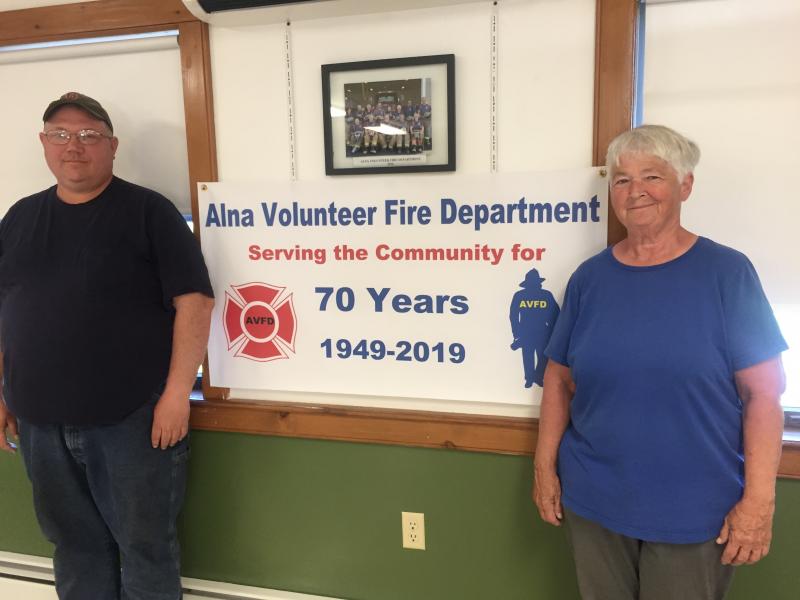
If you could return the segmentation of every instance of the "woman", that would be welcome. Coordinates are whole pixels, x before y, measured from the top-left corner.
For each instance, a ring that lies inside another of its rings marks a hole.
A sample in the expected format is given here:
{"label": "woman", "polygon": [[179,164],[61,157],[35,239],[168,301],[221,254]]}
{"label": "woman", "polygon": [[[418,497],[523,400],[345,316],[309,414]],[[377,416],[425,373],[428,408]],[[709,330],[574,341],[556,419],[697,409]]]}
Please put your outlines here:
{"label": "woman", "polygon": [[680,225],[681,207],[691,193],[699,151],[695,144],[669,128],[646,125],[618,136],[607,149],[612,207],[629,234],[627,238],[583,263],[569,280],[561,313],[548,346],[535,467],[534,499],[542,519],[556,526],[564,520],[575,559],[580,590],[584,599],[630,600],[675,599],[699,600],[724,598],[735,565],[754,563],[767,553],[771,537],[775,482],[781,450],[782,414],[779,399],[785,385],[779,353],[787,348],[751,263],[743,254],[688,231]]}

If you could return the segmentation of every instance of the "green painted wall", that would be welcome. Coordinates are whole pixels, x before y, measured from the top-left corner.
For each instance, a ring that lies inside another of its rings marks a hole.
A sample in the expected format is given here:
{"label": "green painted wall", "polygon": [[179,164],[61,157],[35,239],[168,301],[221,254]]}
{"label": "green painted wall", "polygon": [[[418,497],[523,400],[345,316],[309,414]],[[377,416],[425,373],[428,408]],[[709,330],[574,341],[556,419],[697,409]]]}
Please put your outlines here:
{"label": "green painted wall", "polygon": [[[568,550],[560,530],[541,524],[530,501],[530,460],[523,457],[203,432],[195,432],[188,498],[182,519],[185,576],[305,592],[356,600],[487,600],[572,600],[578,598]],[[778,485],[778,505],[772,553],[758,565],[738,570],[730,600],[797,600],[800,587],[800,481],[781,480]],[[29,487],[19,457],[0,456],[0,550],[45,555],[51,550],[38,533],[32,512]],[[427,551],[402,550],[400,543],[400,511],[425,512]]]}

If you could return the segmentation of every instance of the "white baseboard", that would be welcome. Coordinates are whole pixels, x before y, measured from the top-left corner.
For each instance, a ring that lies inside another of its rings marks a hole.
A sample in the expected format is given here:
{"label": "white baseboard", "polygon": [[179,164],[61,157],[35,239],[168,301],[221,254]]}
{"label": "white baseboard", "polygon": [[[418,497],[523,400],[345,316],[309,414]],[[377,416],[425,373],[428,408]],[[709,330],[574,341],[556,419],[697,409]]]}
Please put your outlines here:
{"label": "white baseboard", "polygon": [[[16,598],[28,600],[57,600],[54,585],[52,560],[47,558],[0,551],[0,598]],[[218,600],[338,600],[334,598],[246,586],[219,582],[187,578],[182,578],[184,593],[184,600],[207,600],[211,598]]]}
{"label": "white baseboard", "polygon": [[0,575],[0,595],[4,598],[26,600],[57,600],[57,598],[53,584],[46,584],[20,580],[8,579]]}

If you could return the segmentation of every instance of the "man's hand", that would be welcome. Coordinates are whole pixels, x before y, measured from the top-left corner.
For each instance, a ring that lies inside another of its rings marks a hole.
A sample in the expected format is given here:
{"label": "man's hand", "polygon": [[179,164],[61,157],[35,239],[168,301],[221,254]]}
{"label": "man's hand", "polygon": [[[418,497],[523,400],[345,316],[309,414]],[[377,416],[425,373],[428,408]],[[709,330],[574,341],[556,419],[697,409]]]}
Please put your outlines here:
{"label": "man's hand", "polygon": [[734,565],[753,564],[765,556],[769,551],[772,533],[772,525],[774,510],[774,500],[756,501],[743,499],[733,507],[725,519],[719,536],[716,540],[718,544],[726,544],[721,560],[722,564],[730,564]]}
{"label": "man's hand", "polygon": [[189,426],[190,405],[188,395],[169,393],[165,391],[155,406],[151,436],[152,448],[161,448],[162,450],[175,445],[187,435]]}
{"label": "man's hand", "polygon": [[0,392],[0,450],[12,453],[16,453],[16,446],[10,439],[18,437],[18,430],[16,418],[8,410]]}
{"label": "man's hand", "polygon": [[187,435],[190,411],[189,395],[198,372],[198,368],[204,357],[208,340],[211,313],[214,303],[213,299],[198,293],[189,293],[174,297],[173,302],[176,312],[173,333],[172,354],[165,389],[155,408],[151,435],[152,447],[164,449],[175,445]]}
{"label": "man's hand", "polygon": [[559,478],[554,468],[550,469],[541,469],[537,467],[534,474],[533,499],[538,509],[541,519],[554,526],[560,526],[563,515],[563,511],[561,501],[561,487]]}

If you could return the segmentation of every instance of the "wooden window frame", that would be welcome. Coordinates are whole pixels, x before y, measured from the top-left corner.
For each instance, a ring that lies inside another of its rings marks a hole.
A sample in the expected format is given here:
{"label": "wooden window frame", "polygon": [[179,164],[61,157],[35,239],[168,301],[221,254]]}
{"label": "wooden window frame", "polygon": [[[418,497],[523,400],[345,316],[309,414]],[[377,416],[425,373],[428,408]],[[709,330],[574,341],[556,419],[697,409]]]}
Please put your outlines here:
{"label": "wooden window frame", "polygon": [[[193,429],[464,450],[531,456],[536,444],[538,424],[537,419],[400,410],[260,401],[250,402],[229,398],[229,389],[211,387],[204,375],[203,388],[204,400],[193,401],[191,423]],[[98,0],[82,3],[4,12],[0,25],[0,45],[177,29],[179,35],[193,220],[198,223],[197,182],[217,180],[208,26],[191,15],[179,0]],[[635,79],[636,32],[639,0],[596,0],[595,79],[593,146],[593,165],[603,165],[606,146],[615,135],[631,127]],[[786,441],[778,474],[782,477],[800,479],[800,442]],[[624,238],[625,230],[612,213],[609,217],[608,242],[614,243]]]}

